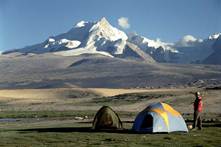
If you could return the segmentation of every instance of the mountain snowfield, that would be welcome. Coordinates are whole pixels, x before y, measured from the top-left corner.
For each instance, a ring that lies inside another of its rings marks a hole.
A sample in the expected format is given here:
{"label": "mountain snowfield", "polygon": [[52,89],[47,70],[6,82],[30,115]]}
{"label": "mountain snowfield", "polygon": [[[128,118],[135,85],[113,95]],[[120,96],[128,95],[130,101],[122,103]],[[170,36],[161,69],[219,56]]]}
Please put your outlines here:
{"label": "mountain snowfield", "polygon": [[152,40],[134,33],[127,34],[124,32],[114,27],[104,18],[96,22],[91,22],[81,21],[77,23],[74,27],[67,32],[56,36],[51,36],[45,41],[41,43],[34,45],[25,47],[21,49],[16,49],[7,51],[2,53],[3,55],[14,54],[26,55],[29,54],[38,54],[51,53],[56,55],[65,56],[78,56],[84,54],[98,54],[109,57],[114,58],[122,58],[140,60],[148,62],[159,62],[182,63],[197,63],[220,64],[220,59],[219,58],[221,55],[216,55],[216,61],[212,61],[211,55],[212,56],[221,50],[220,42],[221,38],[221,32],[210,36],[206,39],[198,39],[188,34],[178,41],[174,43],[167,43],[160,40]]}
{"label": "mountain snowfield", "polygon": [[[127,35],[123,32],[111,26],[108,21],[104,18],[101,19],[101,20],[95,23],[91,23],[82,21],[76,24],[72,31],[71,32],[73,35],[72,37],[71,35],[71,39],[76,39],[77,37],[73,36],[75,35],[75,31],[78,32],[79,28],[83,30],[89,26],[91,26],[89,30],[87,31],[82,31],[85,32],[80,35],[84,36],[81,40],[77,40],[83,44],[81,46],[77,46],[75,49],[64,51],[56,52],[55,54],[59,55],[68,56],[74,56],[84,54],[100,54],[111,57],[114,57],[114,55],[123,54],[123,49],[125,48],[127,37]],[[108,48],[112,48],[111,50]]]}

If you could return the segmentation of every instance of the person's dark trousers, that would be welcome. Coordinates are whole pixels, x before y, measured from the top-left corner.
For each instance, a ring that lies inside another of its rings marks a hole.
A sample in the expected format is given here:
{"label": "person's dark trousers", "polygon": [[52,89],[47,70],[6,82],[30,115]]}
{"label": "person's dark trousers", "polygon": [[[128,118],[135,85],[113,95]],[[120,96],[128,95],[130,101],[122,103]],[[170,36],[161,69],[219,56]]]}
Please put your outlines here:
{"label": "person's dark trousers", "polygon": [[194,117],[193,128],[199,127],[198,128],[198,129],[202,129],[202,125],[201,112],[197,111],[194,112]]}

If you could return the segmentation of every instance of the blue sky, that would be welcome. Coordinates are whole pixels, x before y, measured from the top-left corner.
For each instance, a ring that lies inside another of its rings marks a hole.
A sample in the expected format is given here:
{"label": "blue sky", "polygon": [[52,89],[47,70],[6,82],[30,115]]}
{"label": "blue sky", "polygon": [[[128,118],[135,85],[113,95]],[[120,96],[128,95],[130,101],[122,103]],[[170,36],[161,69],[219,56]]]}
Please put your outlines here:
{"label": "blue sky", "polygon": [[117,20],[121,17],[127,17],[131,28],[125,29],[126,32],[135,32],[151,39],[159,38],[164,41],[173,42],[181,38],[182,36],[190,34],[196,37],[202,38],[206,38],[211,34],[218,32],[221,32],[221,0],[0,0],[0,50],[6,50],[15,48],[19,48],[41,42],[45,40],[50,36],[68,31],[76,23],[81,20],[92,21],[96,21],[105,16],[113,26],[120,28]]}

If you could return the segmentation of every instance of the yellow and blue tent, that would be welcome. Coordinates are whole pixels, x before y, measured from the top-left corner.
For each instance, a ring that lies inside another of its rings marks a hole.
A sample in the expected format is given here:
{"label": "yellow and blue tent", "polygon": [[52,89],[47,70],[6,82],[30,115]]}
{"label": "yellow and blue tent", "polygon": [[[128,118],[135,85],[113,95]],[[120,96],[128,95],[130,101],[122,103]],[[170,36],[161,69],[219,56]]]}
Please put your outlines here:
{"label": "yellow and blue tent", "polygon": [[133,127],[132,129],[137,132],[148,132],[152,133],[159,132],[174,132],[178,131],[183,132],[188,132],[188,130],[185,122],[182,116],[179,112],[174,109],[169,105],[165,103],[157,102],[159,103],[154,103],[150,105],[138,114],[134,122]]}

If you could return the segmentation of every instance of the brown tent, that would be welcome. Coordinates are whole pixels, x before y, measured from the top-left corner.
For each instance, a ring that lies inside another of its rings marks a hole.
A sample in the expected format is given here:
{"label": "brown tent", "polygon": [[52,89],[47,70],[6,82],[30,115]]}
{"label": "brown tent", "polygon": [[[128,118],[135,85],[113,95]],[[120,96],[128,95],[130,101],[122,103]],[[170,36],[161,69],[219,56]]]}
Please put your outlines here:
{"label": "brown tent", "polygon": [[92,128],[97,130],[112,129],[121,129],[123,128],[122,123],[118,115],[114,110],[107,106],[103,106],[97,113],[95,116],[93,123],[93,124]]}

